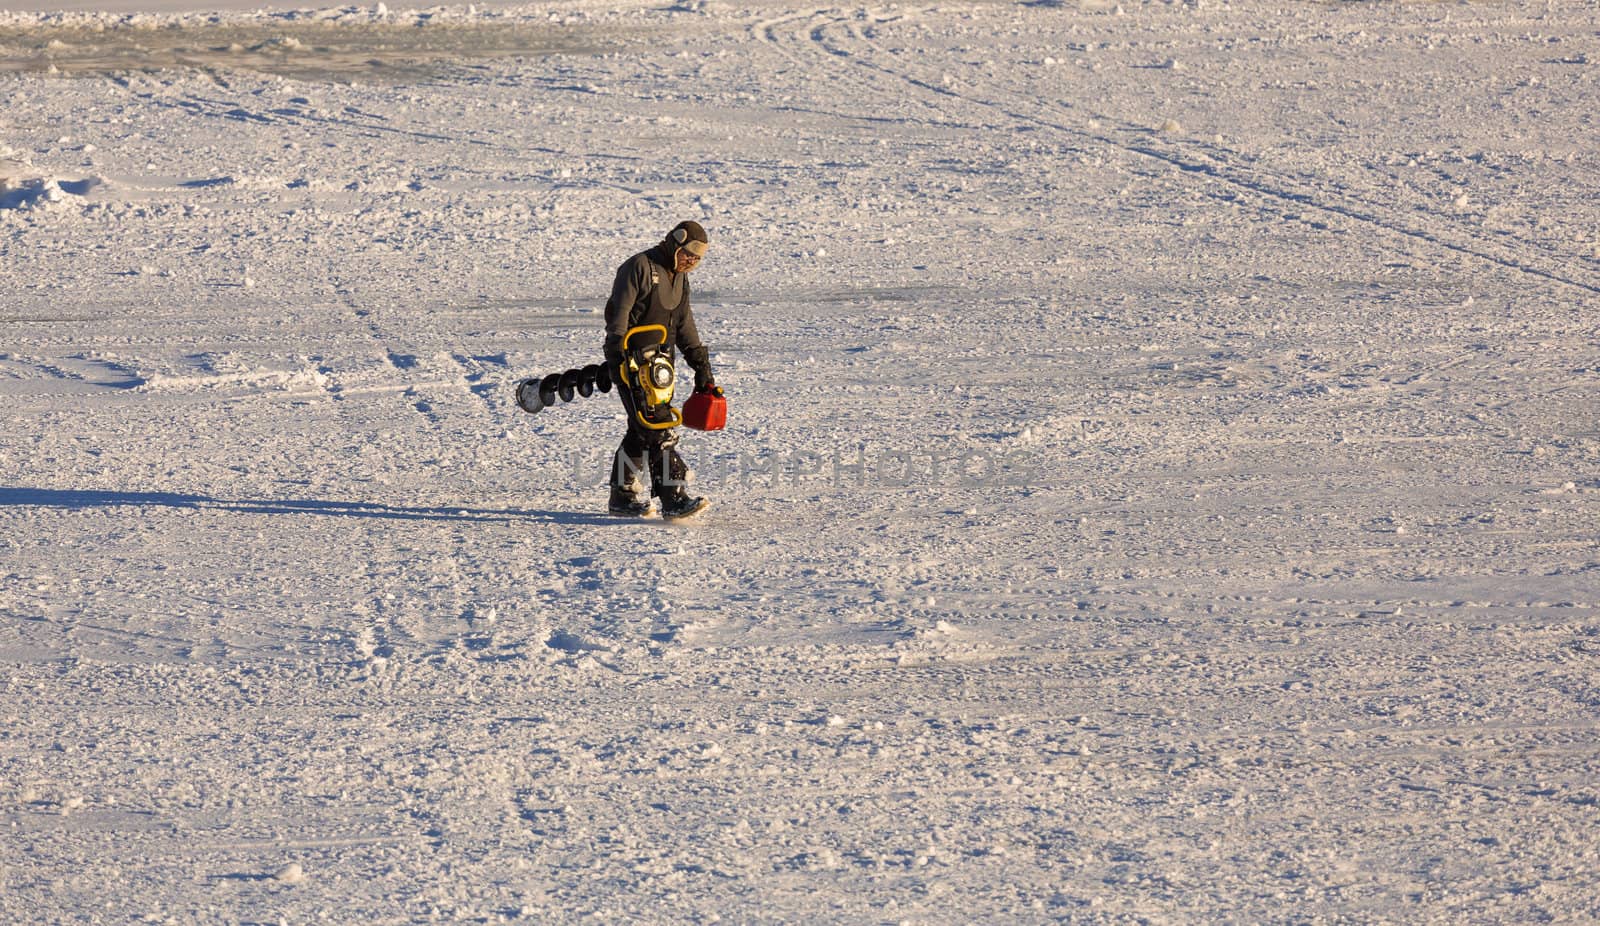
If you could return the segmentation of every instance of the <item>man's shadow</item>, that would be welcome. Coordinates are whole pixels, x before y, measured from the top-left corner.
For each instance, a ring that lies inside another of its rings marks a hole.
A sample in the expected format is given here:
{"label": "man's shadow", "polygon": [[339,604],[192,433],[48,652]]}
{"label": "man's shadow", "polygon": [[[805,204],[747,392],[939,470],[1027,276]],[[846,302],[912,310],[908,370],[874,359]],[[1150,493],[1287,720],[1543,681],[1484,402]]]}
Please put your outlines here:
{"label": "man's shadow", "polygon": [[484,523],[540,522],[570,525],[616,525],[620,519],[598,514],[520,509],[482,509],[457,506],[409,507],[366,502],[313,499],[222,499],[201,495],[163,492],[134,492],[95,490],[63,490],[0,486],[0,508],[23,507],[58,508],[75,510],[119,507],[212,510],[259,514],[295,514],[399,520]]}

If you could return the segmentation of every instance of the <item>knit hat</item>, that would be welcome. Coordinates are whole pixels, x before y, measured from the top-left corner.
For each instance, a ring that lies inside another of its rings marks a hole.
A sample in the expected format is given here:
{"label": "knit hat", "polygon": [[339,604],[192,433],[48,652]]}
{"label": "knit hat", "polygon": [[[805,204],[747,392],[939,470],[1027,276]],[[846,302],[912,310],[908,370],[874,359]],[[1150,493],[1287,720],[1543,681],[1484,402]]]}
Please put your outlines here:
{"label": "knit hat", "polygon": [[708,237],[702,226],[697,222],[690,220],[679,223],[667,236],[667,241],[676,249],[681,249],[698,258],[703,258],[708,251]]}

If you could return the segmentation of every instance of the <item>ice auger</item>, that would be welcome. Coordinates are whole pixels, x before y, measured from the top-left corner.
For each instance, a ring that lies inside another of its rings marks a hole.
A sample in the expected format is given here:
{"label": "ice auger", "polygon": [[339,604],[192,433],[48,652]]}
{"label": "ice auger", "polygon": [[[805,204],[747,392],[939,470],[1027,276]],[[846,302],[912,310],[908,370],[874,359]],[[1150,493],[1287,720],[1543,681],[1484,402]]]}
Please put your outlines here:
{"label": "ice auger", "polygon": [[615,374],[624,387],[630,390],[637,423],[650,430],[667,430],[682,423],[681,417],[671,404],[674,396],[675,370],[671,357],[663,348],[667,339],[667,329],[660,324],[632,328],[625,334],[622,344],[622,359]]}
{"label": "ice auger", "polygon": [[525,411],[532,414],[557,404],[558,397],[561,402],[568,402],[579,396],[588,397],[596,391],[609,392],[612,386],[610,374],[602,364],[591,364],[584,367],[551,374],[542,378],[529,378],[518,382],[515,392],[517,404]]}
{"label": "ice auger", "polygon": [[[542,377],[522,380],[516,386],[516,402],[525,412],[533,413],[579,396],[588,397],[596,391],[608,393],[614,384],[628,390],[637,424],[652,430],[666,430],[685,423],[684,417],[673,408],[675,369],[670,355],[665,349],[668,331],[661,324],[631,328],[622,339],[622,361],[613,369],[598,363]],[[691,413],[688,425],[703,430],[716,430],[724,426],[727,405],[719,391],[696,394],[685,407]]]}

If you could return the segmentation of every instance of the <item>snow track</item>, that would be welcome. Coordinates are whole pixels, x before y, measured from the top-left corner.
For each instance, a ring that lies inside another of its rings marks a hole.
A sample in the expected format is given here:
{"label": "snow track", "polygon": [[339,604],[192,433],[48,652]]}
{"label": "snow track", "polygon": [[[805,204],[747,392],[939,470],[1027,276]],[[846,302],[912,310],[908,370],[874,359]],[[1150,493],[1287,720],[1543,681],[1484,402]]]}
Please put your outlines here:
{"label": "snow track", "polygon": [[[1404,213],[1376,189],[1375,178],[1341,176],[1337,187],[1316,176],[1287,173],[1216,142],[1169,143],[1160,138],[1161,128],[1048,100],[1030,100],[1031,87],[962,80],[960,91],[944,87],[935,71],[919,70],[913,57],[884,49],[867,36],[880,14],[865,13],[849,16],[819,14],[805,22],[804,37],[820,52],[813,65],[822,72],[841,62],[881,78],[865,85],[876,96],[894,99],[901,84],[943,104],[960,103],[998,112],[1014,123],[1011,127],[993,126],[988,131],[1016,131],[1018,127],[1037,126],[1057,132],[1082,146],[1111,148],[1176,168],[1209,187],[1213,182],[1225,188],[1204,193],[1232,204],[1244,199],[1257,210],[1268,209],[1275,217],[1324,229],[1328,220],[1360,223],[1370,231],[1415,239],[1432,246],[1571,286],[1582,292],[1600,295],[1600,254],[1575,260],[1572,254],[1515,234],[1501,233],[1496,241],[1431,208],[1417,207]],[[762,26],[769,42],[807,47],[807,43],[781,40],[776,31],[795,20],[780,20]],[[881,22],[891,26],[918,15],[897,10]],[[1319,218],[1310,220],[1302,213],[1309,208]]]}

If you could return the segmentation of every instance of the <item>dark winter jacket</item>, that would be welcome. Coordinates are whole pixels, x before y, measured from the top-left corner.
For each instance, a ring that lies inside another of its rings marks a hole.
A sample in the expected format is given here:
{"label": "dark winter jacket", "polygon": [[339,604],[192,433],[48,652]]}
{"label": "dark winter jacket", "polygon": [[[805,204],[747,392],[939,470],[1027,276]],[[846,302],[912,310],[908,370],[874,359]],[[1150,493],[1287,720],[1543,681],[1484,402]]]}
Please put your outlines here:
{"label": "dark winter jacket", "polygon": [[643,325],[663,325],[667,330],[667,348],[670,357],[675,347],[695,372],[697,388],[713,382],[708,351],[702,344],[692,315],[688,273],[674,273],[672,247],[664,242],[653,249],[635,255],[619,267],[605,312],[606,332],[604,351],[608,364],[614,366],[621,358],[623,337],[629,329]]}

